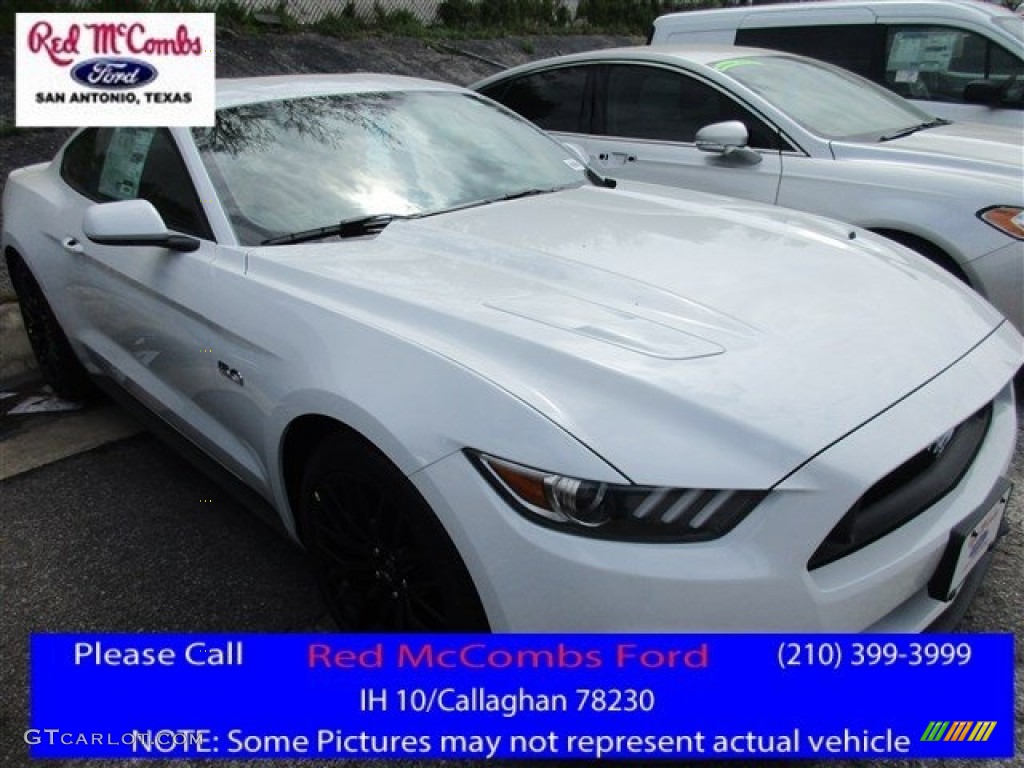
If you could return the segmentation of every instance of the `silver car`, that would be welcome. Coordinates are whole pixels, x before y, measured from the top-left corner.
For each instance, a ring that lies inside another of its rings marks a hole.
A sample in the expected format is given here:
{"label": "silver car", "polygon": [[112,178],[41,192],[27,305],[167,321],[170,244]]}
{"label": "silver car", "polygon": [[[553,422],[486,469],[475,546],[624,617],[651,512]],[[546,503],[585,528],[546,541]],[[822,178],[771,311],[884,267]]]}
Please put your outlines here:
{"label": "silver car", "polygon": [[1024,341],[1005,319],[959,282],[907,250],[868,232],[790,210],[781,224],[769,206],[662,187],[658,196],[614,187],[534,126],[461,87],[360,73],[219,81],[216,124],[209,128],[82,128],[50,162],[15,170],[4,187],[1,243],[40,368],[60,394],[73,395],[97,382],[305,547],[332,615],[345,630],[648,631],[914,631],[954,626],[981,584],[1005,519],[1017,423],[1011,378],[1024,359]]}
{"label": "silver car", "polygon": [[711,46],[703,47],[642,47],[604,50],[544,60],[512,69],[473,85],[476,90],[508,106],[555,135],[582,148],[599,171],[615,178],[694,188],[794,208],[857,224],[911,247],[970,284],[1020,328],[1024,328],[1024,173],[1021,131],[1006,127],[944,121],[928,115],[898,96],[844,70],[802,57],[753,49]]}

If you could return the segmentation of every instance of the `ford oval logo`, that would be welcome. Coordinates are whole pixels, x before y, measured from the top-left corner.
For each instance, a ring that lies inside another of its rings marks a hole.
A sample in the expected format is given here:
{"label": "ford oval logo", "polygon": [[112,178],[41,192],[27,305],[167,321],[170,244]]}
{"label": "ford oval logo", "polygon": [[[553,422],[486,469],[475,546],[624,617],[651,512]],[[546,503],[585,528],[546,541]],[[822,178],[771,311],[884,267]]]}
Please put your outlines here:
{"label": "ford oval logo", "polygon": [[143,61],[127,58],[96,58],[79,63],[72,68],[70,73],[73,80],[89,88],[116,90],[137,88],[154,81],[158,75],[156,68]]}

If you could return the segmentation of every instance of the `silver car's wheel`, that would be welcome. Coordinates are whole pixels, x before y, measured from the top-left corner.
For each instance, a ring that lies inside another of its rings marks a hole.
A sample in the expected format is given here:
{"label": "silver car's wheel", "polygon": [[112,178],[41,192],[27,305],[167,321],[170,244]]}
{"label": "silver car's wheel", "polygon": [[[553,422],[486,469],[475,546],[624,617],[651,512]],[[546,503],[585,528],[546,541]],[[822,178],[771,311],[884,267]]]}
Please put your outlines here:
{"label": "silver car's wheel", "polygon": [[487,620],[469,574],[449,536],[412,485],[383,456],[343,433],[328,438],[311,459],[304,479],[300,512],[304,536],[318,584],[336,622],[343,631],[384,631],[407,632],[488,631]]}
{"label": "silver car's wheel", "polygon": [[83,400],[96,393],[87,373],[75,355],[66,336],[61,328],[38,283],[22,259],[18,255],[8,252],[7,257],[8,269],[12,284],[18,297],[25,329],[41,372],[45,380],[59,396],[72,400]]}

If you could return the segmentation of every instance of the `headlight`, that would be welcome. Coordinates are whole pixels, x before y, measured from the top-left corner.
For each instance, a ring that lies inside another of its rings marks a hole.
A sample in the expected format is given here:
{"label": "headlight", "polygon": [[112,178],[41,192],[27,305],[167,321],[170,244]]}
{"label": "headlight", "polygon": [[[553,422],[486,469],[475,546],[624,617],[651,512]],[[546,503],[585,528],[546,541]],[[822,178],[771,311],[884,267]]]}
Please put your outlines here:
{"label": "headlight", "polygon": [[1018,240],[1024,240],[1024,208],[1011,206],[992,206],[977,212],[978,217],[989,225]]}
{"label": "headlight", "polygon": [[660,542],[685,542],[704,541],[720,537],[738,524],[768,493],[764,491],[743,491],[657,487],[613,484],[570,477],[531,468],[477,452],[466,451],[470,460],[497,491],[519,512],[532,521],[571,533],[607,539]]}

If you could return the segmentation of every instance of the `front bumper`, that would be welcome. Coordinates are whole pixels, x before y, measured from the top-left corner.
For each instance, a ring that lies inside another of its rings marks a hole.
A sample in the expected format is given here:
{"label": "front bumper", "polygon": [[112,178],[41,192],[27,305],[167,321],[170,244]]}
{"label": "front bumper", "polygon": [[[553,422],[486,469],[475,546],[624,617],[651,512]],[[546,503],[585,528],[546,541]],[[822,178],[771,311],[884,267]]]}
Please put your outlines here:
{"label": "front bumper", "polygon": [[[987,563],[979,564],[953,604],[929,598],[927,586],[941,559],[950,531],[983,503],[1008,469],[1016,441],[1016,413],[1010,376],[1019,363],[1019,355],[998,331],[947,371],[818,454],[776,486],[772,494],[738,527],[719,540],[690,544],[648,544],[602,541],[569,535],[534,525],[507,506],[461,453],[451,455],[411,477],[446,526],[469,567],[494,631],[739,631],[834,632],[859,631],[921,632],[968,600]],[[806,562],[834,525],[869,486],[989,401],[994,402],[991,425],[973,464],[954,490],[917,517],[868,546],[811,572]]]}

